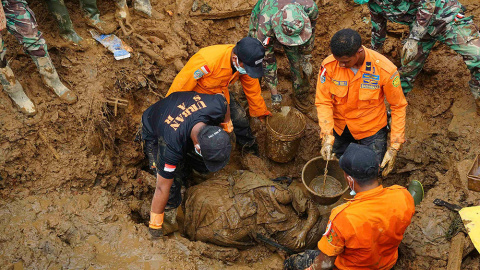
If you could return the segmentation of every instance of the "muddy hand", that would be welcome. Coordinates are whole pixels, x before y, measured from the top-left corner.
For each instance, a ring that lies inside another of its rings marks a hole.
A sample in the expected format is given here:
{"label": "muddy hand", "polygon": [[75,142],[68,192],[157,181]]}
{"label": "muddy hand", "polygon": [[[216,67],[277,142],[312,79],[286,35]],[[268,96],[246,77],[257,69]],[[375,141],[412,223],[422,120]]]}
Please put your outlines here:
{"label": "muddy hand", "polygon": [[332,135],[325,135],[322,141],[321,155],[324,160],[332,160],[333,158],[333,148],[334,136]]}
{"label": "muddy hand", "polygon": [[389,147],[385,155],[381,164],[381,168],[384,169],[382,173],[382,176],[385,177],[393,170],[393,168],[396,158],[398,151],[398,150],[392,147]]}
{"label": "muddy hand", "polygon": [[228,133],[232,133],[234,128],[233,125],[232,121],[230,120],[231,121],[221,123],[220,126],[224,131]]}
{"label": "muddy hand", "polygon": [[418,52],[418,41],[413,39],[409,38],[404,45],[402,50],[401,57],[401,62],[402,66],[406,66],[409,63],[414,59]]}
{"label": "muddy hand", "polygon": [[305,246],[306,232],[303,230],[297,233],[293,236],[294,240],[295,248],[300,249],[298,248],[303,248]]}
{"label": "muddy hand", "polygon": [[310,61],[310,60],[312,57],[311,53],[306,55],[303,55],[302,54],[300,63],[303,71],[307,78],[307,79],[310,78],[313,73],[313,67]]}

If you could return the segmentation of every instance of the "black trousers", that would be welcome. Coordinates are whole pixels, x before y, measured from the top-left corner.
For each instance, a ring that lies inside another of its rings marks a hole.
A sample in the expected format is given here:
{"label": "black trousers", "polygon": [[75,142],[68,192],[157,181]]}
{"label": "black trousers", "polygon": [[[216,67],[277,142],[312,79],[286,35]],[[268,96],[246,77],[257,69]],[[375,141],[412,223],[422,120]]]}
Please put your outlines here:
{"label": "black trousers", "polygon": [[[169,196],[166,209],[170,209],[179,207],[182,201],[181,190],[181,186],[185,185],[187,188],[190,184],[188,180],[192,174],[193,170],[201,174],[206,174],[209,172],[204,163],[202,158],[191,149],[177,166],[174,176],[173,182],[169,192]],[[166,144],[163,137],[157,138],[151,133],[145,125],[142,126],[142,139],[144,143],[144,153],[148,158],[150,170],[156,177],[157,171],[164,168],[157,168],[160,155],[163,155],[166,148]]]}
{"label": "black trousers", "polygon": [[250,146],[255,143],[255,138],[250,127],[250,123],[246,112],[236,99],[231,92],[230,105],[230,109],[231,119],[234,127],[234,131],[236,138],[236,142],[241,146],[245,145]]}
{"label": "black trousers", "polygon": [[375,134],[369,137],[359,140],[355,140],[352,135],[347,126],[346,126],[341,136],[337,134],[334,129],[334,133],[335,141],[333,147],[333,151],[339,159],[341,157],[350,143],[355,143],[368,146],[370,148],[375,152],[377,156],[377,161],[380,165],[382,161],[387,149],[387,127],[382,128]]}

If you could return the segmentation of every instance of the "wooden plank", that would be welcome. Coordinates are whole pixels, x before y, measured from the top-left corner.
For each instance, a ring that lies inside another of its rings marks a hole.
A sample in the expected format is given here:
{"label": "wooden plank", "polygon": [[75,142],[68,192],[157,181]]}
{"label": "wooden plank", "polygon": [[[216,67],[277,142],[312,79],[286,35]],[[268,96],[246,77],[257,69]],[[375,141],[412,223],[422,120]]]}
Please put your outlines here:
{"label": "wooden plank", "polygon": [[448,259],[447,270],[459,270],[461,269],[463,250],[465,242],[465,237],[464,233],[460,232],[452,238]]}

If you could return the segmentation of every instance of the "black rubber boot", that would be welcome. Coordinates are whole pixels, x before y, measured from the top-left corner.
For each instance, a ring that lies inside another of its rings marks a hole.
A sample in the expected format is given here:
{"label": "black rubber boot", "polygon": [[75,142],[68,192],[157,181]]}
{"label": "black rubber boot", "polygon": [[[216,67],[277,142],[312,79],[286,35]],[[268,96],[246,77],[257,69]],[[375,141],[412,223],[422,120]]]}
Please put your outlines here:
{"label": "black rubber boot", "polygon": [[149,227],[149,233],[151,234],[152,238],[152,240],[155,240],[163,238],[163,230],[162,228],[158,229],[154,229]]}
{"label": "black rubber boot", "polygon": [[58,0],[46,0],[47,6],[49,10],[52,14],[57,23],[61,37],[67,40],[78,44],[82,39],[75,31],[67,9],[63,2]]}

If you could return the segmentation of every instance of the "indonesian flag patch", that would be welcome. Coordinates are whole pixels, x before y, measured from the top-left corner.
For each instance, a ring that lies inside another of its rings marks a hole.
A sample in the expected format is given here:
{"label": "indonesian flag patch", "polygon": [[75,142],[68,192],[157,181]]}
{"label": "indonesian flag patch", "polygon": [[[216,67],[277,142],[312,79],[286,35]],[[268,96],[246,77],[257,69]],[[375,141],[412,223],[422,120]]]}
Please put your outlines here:
{"label": "indonesian flag patch", "polygon": [[165,164],[164,171],[169,172],[174,172],[176,168],[176,166],[174,165]]}
{"label": "indonesian flag patch", "polygon": [[330,220],[329,219],[328,225],[327,225],[325,233],[322,235],[325,236],[331,231],[332,224],[332,221]]}
{"label": "indonesian flag patch", "polygon": [[199,67],[201,68],[195,71],[193,77],[194,75],[194,79],[199,79],[203,76],[209,73],[210,73],[210,71],[207,65],[203,65],[205,66]]}

